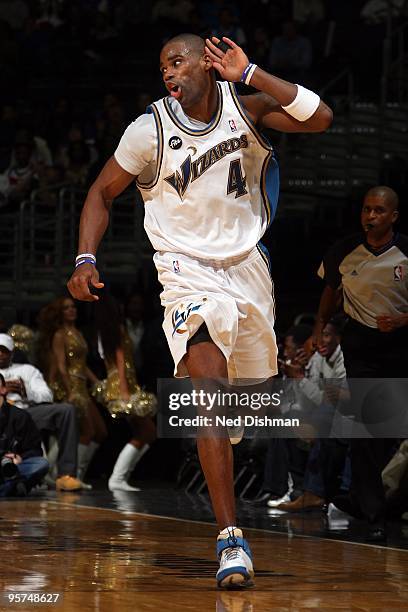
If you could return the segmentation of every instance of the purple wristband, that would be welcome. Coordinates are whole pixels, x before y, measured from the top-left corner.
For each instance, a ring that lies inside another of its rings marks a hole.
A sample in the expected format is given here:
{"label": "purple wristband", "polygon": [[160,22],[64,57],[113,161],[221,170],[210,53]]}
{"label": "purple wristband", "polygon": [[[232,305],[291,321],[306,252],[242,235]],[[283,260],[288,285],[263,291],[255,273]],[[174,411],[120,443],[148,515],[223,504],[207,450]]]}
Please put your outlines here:
{"label": "purple wristband", "polygon": [[245,82],[247,75],[253,64],[251,63],[249,63],[246,68],[245,68],[243,72],[240,80],[241,82]]}
{"label": "purple wristband", "polygon": [[80,260],[76,262],[75,267],[75,268],[79,267],[79,266],[84,264],[89,263],[95,266],[96,264],[97,263],[93,260],[89,258],[85,258],[85,259]]}

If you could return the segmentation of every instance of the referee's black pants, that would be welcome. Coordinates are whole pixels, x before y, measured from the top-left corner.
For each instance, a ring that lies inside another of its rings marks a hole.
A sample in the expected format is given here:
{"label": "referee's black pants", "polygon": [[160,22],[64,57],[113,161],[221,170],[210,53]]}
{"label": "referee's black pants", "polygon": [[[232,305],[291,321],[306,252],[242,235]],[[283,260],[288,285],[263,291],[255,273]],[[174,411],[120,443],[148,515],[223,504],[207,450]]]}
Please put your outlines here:
{"label": "referee's black pants", "polygon": [[[377,329],[370,328],[350,319],[345,328],[341,343],[347,375],[347,379],[368,378],[408,378],[408,329],[404,328],[388,333],[381,332]],[[381,437],[373,425],[373,435],[377,437],[350,439],[352,483],[350,493],[353,501],[367,520],[372,523],[384,521],[386,512],[386,502],[381,473],[391,457],[396,441],[395,437]],[[370,434],[370,419],[364,420],[366,428]],[[353,393],[353,381],[349,381],[352,395]],[[382,420],[377,416],[372,422]],[[369,405],[364,407],[367,413]]]}

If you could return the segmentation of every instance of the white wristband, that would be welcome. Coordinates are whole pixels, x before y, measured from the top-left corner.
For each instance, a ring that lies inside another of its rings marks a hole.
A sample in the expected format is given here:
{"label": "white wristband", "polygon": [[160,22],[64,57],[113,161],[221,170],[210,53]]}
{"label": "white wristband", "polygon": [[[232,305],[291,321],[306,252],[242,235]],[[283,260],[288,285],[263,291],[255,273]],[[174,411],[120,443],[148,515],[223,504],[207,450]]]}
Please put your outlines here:
{"label": "white wristband", "polygon": [[282,109],[300,122],[306,121],[308,119],[314,114],[318,107],[320,102],[320,98],[316,93],[297,84],[297,93],[295,98],[289,105],[285,106],[282,105]]}
{"label": "white wristband", "polygon": [[245,81],[244,81],[246,85],[249,85],[252,78],[253,74],[257,67],[257,65],[256,64],[252,64],[252,65],[246,76]]}
{"label": "white wristband", "polygon": [[85,258],[92,259],[96,262],[96,258],[94,254],[88,253],[82,253],[77,256],[75,261],[77,262],[80,258],[81,259]]}

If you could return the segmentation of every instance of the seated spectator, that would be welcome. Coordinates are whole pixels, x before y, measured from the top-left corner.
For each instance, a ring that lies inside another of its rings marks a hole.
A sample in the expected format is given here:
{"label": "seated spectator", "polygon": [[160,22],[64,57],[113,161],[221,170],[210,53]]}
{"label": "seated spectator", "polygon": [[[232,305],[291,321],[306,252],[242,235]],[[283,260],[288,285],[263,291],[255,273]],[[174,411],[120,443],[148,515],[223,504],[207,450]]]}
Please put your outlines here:
{"label": "seated spectator", "polygon": [[70,142],[67,149],[68,163],[65,173],[65,181],[74,186],[85,188],[88,184],[89,169],[91,160],[90,149],[84,140],[77,140],[79,141]]}
{"label": "seated spectator", "polygon": [[70,491],[82,489],[81,484],[75,477],[77,466],[78,431],[75,408],[70,404],[62,404],[53,403],[53,396],[40,371],[32,365],[26,364],[13,364],[14,341],[9,334],[0,334],[0,373],[4,377],[8,396],[8,401],[18,408],[26,411],[30,416],[41,433],[54,433],[58,440],[59,452],[57,464],[58,470],[58,477],[56,481],[56,490]]}
{"label": "seated spectator", "polygon": [[[304,396],[309,406],[318,414],[313,420],[321,436],[323,427],[330,426],[333,412],[343,388],[338,382],[346,380],[346,373],[340,343],[340,337],[342,321],[333,318],[325,327],[323,331],[321,344],[306,365],[302,365],[299,355],[297,363],[285,365],[285,373],[298,381],[297,390],[297,395],[300,405]],[[283,502],[279,505],[277,509],[292,512],[304,511],[323,507],[327,498],[331,496],[338,476],[339,462],[343,468],[347,447],[345,442],[326,439],[319,439],[314,441],[309,455],[304,478],[304,493],[294,501]]]}
{"label": "seated spectator", "polygon": [[[29,129],[19,129],[16,134],[14,149],[12,152],[10,165],[13,166],[16,161],[16,146],[22,144],[30,147],[30,157],[28,161],[30,165],[38,172],[44,167],[48,167],[52,166],[53,161],[51,153],[47,143],[43,138],[33,135]],[[31,113],[30,109],[25,109],[25,121],[31,121]]]}
{"label": "seated spectator", "polygon": [[32,419],[28,413],[7,402],[8,389],[4,377],[0,373],[0,497],[15,495],[20,496],[26,496],[35,485],[39,484],[48,471],[48,461],[42,456],[41,437]]}
{"label": "seated spectator", "polygon": [[312,62],[312,46],[310,40],[302,35],[298,34],[296,26],[294,22],[288,21],[283,24],[281,36],[275,37],[272,42],[269,54],[269,67],[272,73],[276,74],[280,77],[296,83],[301,83],[305,82],[308,70],[311,66]]}
{"label": "seated spectator", "polygon": [[[268,443],[264,472],[264,479],[261,491],[252,502],[256,505],[274,507],[283,502],[291,500],[291,495],[299,495],[302,487],[305,467],[307,459],[307,454],[303,443],[295,438],[271,438]],[[312,327],[307,325],[294,325],[288,331],[284,339],[283,358],[279,360],[284,380],[290,377],[291,372],[288,367],[297,367],[297,356],[303,349],[305,342],[311,337]],[[286,385],[284,400],[281,405],[282,412],[287,413],[298,410],[298,399],[291,385]]]}
{"label": "seated spectator", "polygon": [[38,181],[37,166],[33,160],[34,152],[34,139],[25,131],[20,131],[16,136],[10,165],[4,173],[1,189],[3,195],[9,203],[19,203],[29,196],[30,193]]}

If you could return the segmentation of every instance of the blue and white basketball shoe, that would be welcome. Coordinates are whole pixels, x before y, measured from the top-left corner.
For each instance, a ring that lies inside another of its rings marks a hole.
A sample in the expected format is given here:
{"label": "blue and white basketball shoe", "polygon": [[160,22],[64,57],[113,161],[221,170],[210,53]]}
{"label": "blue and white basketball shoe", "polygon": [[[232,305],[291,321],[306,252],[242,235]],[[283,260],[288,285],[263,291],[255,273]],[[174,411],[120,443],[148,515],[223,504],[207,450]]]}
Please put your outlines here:
{"label": "blue and white basketball shoe", "polygon": [[227,528],[226,533],[221,532],[217,539],[217,555],[220,562],[220,566],[216,576],[218,587],[225,588],[242,588],[252,586],[252,581],[254,574],[251,551],[247,542],[243,537],[242,530],[235,528],[231,529]]}

